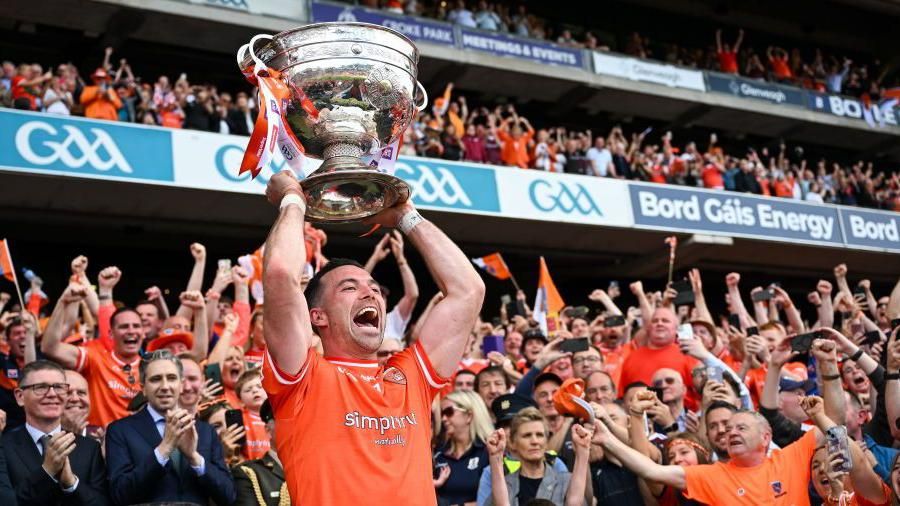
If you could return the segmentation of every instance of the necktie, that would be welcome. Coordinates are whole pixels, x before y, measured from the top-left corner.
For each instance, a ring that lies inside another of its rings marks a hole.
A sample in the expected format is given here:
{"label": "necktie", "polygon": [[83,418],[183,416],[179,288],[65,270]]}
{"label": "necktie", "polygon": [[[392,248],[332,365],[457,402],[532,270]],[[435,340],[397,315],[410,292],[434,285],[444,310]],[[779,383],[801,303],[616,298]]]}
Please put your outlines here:
{"label": "necktie", "polygon": [[48,434],[44,434],[38,440],[40,448],[40,452],[42,456],[45,454],[47,446],[50,444],[51,436]]}
{"label": "necktie", "polygon": [[[181,471],[182,455],[179,449],[175,448],[172,452],[169,457],[172,465],[177,475],[181,476]],[[165,425],[165,419],[158,419],[157,424],[161,426],[162,430],[162,434],[164,438],[166,428]]]}

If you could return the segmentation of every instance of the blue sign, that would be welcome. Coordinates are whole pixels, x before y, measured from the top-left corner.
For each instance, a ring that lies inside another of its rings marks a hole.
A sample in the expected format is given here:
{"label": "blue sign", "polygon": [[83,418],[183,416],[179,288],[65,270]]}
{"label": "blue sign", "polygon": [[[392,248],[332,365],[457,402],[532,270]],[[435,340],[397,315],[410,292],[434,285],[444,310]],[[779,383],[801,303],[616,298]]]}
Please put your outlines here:
{"label": "blue sign", "polygon": [[836,95],[829,95],[810,92],[808,103],[810,109],[840,117],[860,120],[864,120],[871,126],[898,126],[898,116],[894,105],[897,101],[887,101],[880,104],[874,104],[868,108],[858,99]]}
{"label": "blue sign", "polygon": [[841,245],[843,241],[837,208],[833,206],[814,205],[785,199],[757,197],[738,193],[702,191],[659,185],[642,185],[630,184],[629,189],[636,227],[644,226],[682,231],[712,232],[727,235],[744,236],[761,239]]}
{"label": "blue sign", "polygon": [[490,168],[482,168],[449,162],[400,158],[396,164],[395,175],[401,178],[411,186],[413,202],[418,205],[467,211],[500,213],[500,207],[495,170]]}
{"label": "blue sign", "polygon": [[858,246],[900,250],[900,213],[879,212],[841,207],[840,212],[846,244],[850,246]]}
{"label": "blue sign", "polygon": [[445,45],[456,45],[453,24],[427,20],[420,18],[398,15],[346,5],[341,5],[319,2],[312,2],[312,17],[314,22],[361,22],[379,25],[395,30],[405,35],[414,41]]}
{"label": "blue sign", "polygon": [[803,90],[797,88],[785,86],[754,80],[746,79],[731,75],[707,72],[707,83],[709,91],[729,94],[736,97],[747,98],[764,101],[780,105],[787,104],[803,107],[805,103]]}
{"label": "blue sign", "polygon": [[498,55],[526,59],[540,63],[583,68],[582,50],[570,48],[543,41],[520,38],[504,34],[465,28],[461,28],[462,48]]}
{"label": "blue sign", "polygon": [[85,120],[47,114],[26,114],[0,111],[0,165],[8,167],[47,170],[84,175],[164,181],[174,181],[171,132],[163,129],[119,125],[114,122]]}

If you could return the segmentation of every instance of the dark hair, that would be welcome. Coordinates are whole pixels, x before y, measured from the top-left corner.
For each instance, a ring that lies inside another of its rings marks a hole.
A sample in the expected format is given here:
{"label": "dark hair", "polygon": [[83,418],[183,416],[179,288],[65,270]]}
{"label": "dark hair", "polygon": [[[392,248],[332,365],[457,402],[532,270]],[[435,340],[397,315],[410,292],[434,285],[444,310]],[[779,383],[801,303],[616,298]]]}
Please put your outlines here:
{"label": "dark hair", "polygon": [[481,379],[485,376],[491,374],[499,374],[503,378],[505,383],[508,388],[509,386],[509,380],[505,372],[502,367],[494,365],[495,366],[490,366],[483,369],[476,375],[475,381],[476,385],[475,386],[477,391],[477,389]]}
{"label": "dark hair", "polygon": [[725,401],[717,400],[711,403],[707,408],[704,414],[706,416],[714,410],[721,409],[726,409],[733,414],[738,412],[738,408],[731,404]]}
{"label": "dark hair", "polygon": [[144,356],[141,361],[139,367],[139,377],[141,384],[144,384],[146,379],[146,370],[152,362],[164,360],[170,361],[176,365],[179,378],[183,378],[183,365],[180,359],[174,355],[168,349],[162,349],[150,353]]}
{"label": "dark hair", "polygon": [[211,404],[207,405],[201,409],[197,416],[201,420],[208,423],[211,417],[220,410],[227,410],[231,408],[226,401],[219,401]]}
{"label": "dark hair", "polygon": [[115,326],[116,319],[122,314],[129,312],[133,313],[140,318],[140,315],[134,308],[126,306],[122,306],[115,310],[110,317],[110,323],[111,327]]}
{"label": "dark hair", "polygon": [[48,370],[57,371],[65,376],[65,369],[55,362],[43,359],[39,359],[24,366],[20,372],[19,381],[19,385],[28,385],[26,380],[29,375],[40,370]]}
{"label": "dark hair", "polygon": [[18,317],[14,317],[4,331],[7,340],[9,339],[11,332],[14,327],[25,326],[24,320]]}
{"label": "dark hair", "polygon": [[461,369],[463,370],[459,370],[456,374],[456,378],[460,375],[465,374],[472,375],[473,377],[477,377],[476,373],[468,369]]}
{"label": "dark hair", "polygon": [[648,388],[649,386],[648,384],[642,381],[636,381],[626,385],[624,389],[623,390],[623,398],[626,393],[633,388],[640,387]]}
{"label": "dark hair", "polygon": [[144,305],[148,305],[152,306],[156,308],[159,316],[163,315],[159,305],[156,301],[152,301],[147,299],[143,299],[139,301],[134,305],[135,311],[139,306]]}
{"label": "dark hair", "polygon": [[312,277],[306,287],[304,293],[309,307],[315,307],[320,303],[321,293],[321,280],[326,274],[333,270],[343,266],[352,266],[364,268],[360,263],[352,259],[338,258],[333,258]]}

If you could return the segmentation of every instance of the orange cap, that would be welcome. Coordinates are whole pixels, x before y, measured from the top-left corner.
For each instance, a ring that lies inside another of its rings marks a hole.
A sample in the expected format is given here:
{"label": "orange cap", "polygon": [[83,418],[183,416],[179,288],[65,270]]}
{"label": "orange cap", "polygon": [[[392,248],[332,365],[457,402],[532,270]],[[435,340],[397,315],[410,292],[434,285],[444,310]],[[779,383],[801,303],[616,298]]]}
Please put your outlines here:
{"label": "orange cap", "polygon": [[585,384],[582,379],[575,378],[571,378],[564,381],[558,390],[553,394],[553,400],[554,406],[559,414],[572,416],[578,419],[589,420],[593,420],[593,411],[590,406],[584,399]]}

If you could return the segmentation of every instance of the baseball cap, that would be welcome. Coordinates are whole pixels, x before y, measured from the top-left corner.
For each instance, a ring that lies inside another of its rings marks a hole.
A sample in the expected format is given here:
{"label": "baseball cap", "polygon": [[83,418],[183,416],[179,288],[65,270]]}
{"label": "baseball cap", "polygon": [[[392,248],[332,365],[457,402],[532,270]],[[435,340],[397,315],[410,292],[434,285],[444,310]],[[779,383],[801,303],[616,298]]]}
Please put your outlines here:
{"label": "baseball cap", "polygon": [[153,352],[164,348],[170,344],[177,342],[183,343],[189,350],[193,345],[194,338],[191,332],[179,331],[171,328],[162,330],[159,336],[148,343],[146,347],[147,352]]}
{"label": "baseball cap", "polygon": [[527,407],[537,407],[532,399],[516,394],[505,394],[496,398],[491,405],[491,410],[497,421],[498,425],[502,422],[509,422],[518,412]]}
{"label": "baseball cap", "polygon": [[802,380],[794,379],[784,376],[780,378],[779,385],[779,391],[789,391],[802,390],[805,394],[815,389],[816,386],[814,381],[808,379]]}
{"label": "baseball cap", "polygon": [[545,344],[549,343],[546,337],[539,329],[528,329],[522,334],[523,338],[522,342],[524,346],[524,344],[532,340],[538,340]]}
{"label": "baseball cap", "polygon": [[535,388],[539,385],[545,382],[549,381],[553,381],[559,386],[563,386],[563,381],[561,377],[554,373],[550,372],[545,372],[538,375],[535,379],[534,384]]}

